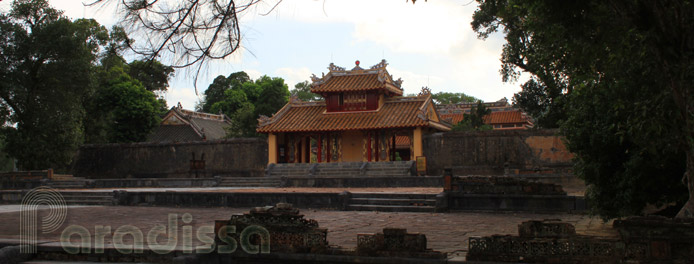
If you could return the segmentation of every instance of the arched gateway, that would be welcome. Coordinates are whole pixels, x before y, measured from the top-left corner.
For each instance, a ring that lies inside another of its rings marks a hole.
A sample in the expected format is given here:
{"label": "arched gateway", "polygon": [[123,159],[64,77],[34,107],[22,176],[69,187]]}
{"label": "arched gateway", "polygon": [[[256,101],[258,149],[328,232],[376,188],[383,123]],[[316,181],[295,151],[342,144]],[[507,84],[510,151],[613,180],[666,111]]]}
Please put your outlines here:
{"label": "arched gateway", "polygon": [[287,104],[271,117],[260,116],[257,131],[268,134],[268,163],[317,163],[366,161],[370,162],[404,160],[412,160],[423,155],[422,138],[424,134],[439,131],[447,131],[451,128],[450,124],[441,120],[437,112],[428,89],[424,89],[418,96],[403,98],[402,79],[395,80],[386,70],[387,62],[384,60],[368,69],[359,68],[359,60],[354,68],[350,70],[330,64],[329,73],[320,78],[313,75],[311,91],[322,96],[326,100],[318,102],[304,102],[292,97]]}

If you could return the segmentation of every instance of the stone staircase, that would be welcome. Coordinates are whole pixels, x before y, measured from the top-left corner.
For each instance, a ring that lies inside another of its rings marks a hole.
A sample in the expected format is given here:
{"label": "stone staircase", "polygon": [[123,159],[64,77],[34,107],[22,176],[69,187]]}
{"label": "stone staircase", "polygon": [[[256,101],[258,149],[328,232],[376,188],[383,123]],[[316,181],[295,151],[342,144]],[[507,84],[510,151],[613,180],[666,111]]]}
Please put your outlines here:
{"label": "stone staircase", "polygon": [[113,205],[114,196],[113,192],[60,192],[65,200],[67,205],[103,205],[101,206]]}
{"label": "stone staircase", "polygon": [[280,177],[222,177],[218,187],[279,187],[281,183]]}
{"label": "stone staircase", "polygon": [[391,162],[353,162],[331,163],[286,163],[269,165],[265,175],[272,177],[321,177],[329,178],[342,177],[395,177],[412,176],[412,170],[414,166],[414,161],[395,161]]}
{"label": "stone staircase", "polygon": [[55,174],[51,180],[46,183],[47,186],[56,189],[74,189],[85,188],[87,181],[82,177],[75,177],[71,175],[61,175]]}
{"label": "stone staircase", "polygon": [[359,211],[372,211],[395,212],[435,212],[436,198],[436,194],[419,194],[397,193],[352,193],[346,210]]}

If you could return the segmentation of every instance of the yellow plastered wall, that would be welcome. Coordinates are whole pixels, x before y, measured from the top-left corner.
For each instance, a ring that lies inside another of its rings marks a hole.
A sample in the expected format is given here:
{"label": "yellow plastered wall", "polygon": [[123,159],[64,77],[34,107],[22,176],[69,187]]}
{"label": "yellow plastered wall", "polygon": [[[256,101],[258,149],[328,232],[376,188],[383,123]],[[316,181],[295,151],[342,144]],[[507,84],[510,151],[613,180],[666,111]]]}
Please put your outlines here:
{"label": "yellow plastered wall", "polygon": [[272,164],[277,163],[277,138],[276,134],[272,133],[268,133],[268,164]]}
{"label": "yellow plastered wall", "polygon": [[347,131],[341,134],[342,140],[342,162],[352,162],[363,161],[363,154],[362,156],[363,148],[363,134],[359,131]]}
{"label": "yellow plastered wall", "polygon": [[423,150],[422,141],[423,131],[421,127],[416,127],[413,133],[413,149],[414,157],[423,156]]}

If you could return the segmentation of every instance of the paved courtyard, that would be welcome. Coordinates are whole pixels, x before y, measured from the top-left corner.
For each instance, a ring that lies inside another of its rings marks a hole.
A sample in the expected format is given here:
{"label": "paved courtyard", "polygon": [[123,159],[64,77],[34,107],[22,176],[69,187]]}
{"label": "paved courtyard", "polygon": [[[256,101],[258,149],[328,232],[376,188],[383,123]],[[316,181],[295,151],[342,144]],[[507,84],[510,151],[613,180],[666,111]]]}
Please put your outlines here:
{"label": "paved courtyard", "polygon": [[[347,248],[355,248],[357,233],[373,233],[381,231],[385,227],[405,228],[410,232],[426,233],[429,248],[448,253],[450,257],[464,256],[467,250],[468,238],[472,236],[485,236],[495,234],[510,234],[517,235],[517,225],[526,220],[559,219],[575,224],[578,233],[595,235],[616,236],[617,234],[611,230],[611,223],[603,223],[600,219],[578,214],[489,213],[476,212],[430,213],[402,213],[380,212],[338,211],[302,209],[301,213],[307,218],[318,220],[320,227],[328,229],[328,241],[331,245]],[[114,231],[119,227],[131,225],[140,229],[146,238],[148,231],[158,224],[168,226],[168,216],[173,213],[177,218],[179,238],[183,226],[193,226],[193,245],[205,244],[196,239],[196,230],[202,226],[212,226],[215,220],[228,219],[231,215],[247,212],[250,208],[188,208],[152,207],[92,206],[76,206],[68,208],[66,220],[62,227],[53,232],[45,234],[39,231],[39,241],[59,241],[60,234],[67,226],[78,225],[86,228],[94,240],[95,226],[111,226],[111,235],[105,235],[106,245],[110,243]],[[0,206],[0,240],[19,240],[20,213],[16,205]],[[188,223],[182,222],[182,216],[187,213],[192,216],[192,221]],[[39,218],[48,214],[48,209],[38,210]],[[164,245],[166,237],[159,236],[159,243]],[[124,241],[129,244],[133,239],[126,235]]]}

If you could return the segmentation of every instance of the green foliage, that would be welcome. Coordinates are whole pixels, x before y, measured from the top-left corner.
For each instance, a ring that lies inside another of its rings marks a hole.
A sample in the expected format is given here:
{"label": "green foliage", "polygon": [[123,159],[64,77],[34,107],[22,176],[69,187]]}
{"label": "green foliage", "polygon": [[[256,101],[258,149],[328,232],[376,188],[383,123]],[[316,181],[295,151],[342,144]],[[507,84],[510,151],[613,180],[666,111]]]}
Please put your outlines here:
{"label": "green foliage", "polygon": [[461,93],[439,92],[435,94],[432,94],[432,99],[438,104],[455,104],[465,102],[473,102],[478,101],[478,99],[474,97],[466,95],[467,94]]}
{"label": "green foliage", "polygon": [[305,81],[296,84],[294,89],[290,90],[290,94],[291,96],[295,96],[299,99],[303,101],[317,101],[322,100],[322,97],[319,95],[311,92],[311,84],[309,81]]}
{"label": "green foliage", "polygon": [[205,101],[201,102],[203,111],[215,113],[223,113],[229,117],[232,121],[232,125],[227,131],[227,137],[254,137],[259,136],[255,131],[257,124],[257,118],[261,115],[271,116],[288,102],[289,90],[283,79],[263,76],[252,82],[246,73],[242,72],[237,72],[228,77],[218,76],[205,93],[206,97]]}
{"label": "green foliage", "polygon": [[106,123],[105,130],[106,142],[135,142],[144,141],[151,132],[153,128],[157,126],[161,120],[158,115],[161,111],[161,101],[157,100],[155,95],[149,91],[138,81],[134,79],[120,68],[116,67],[110,69],[108,74],[110,77],[107,81],[105,86],[97,92],[94,99],[97,104],[100,115],[98,117]]}
{"label": "green foliage", "polygon": [[93,85],[92,70],[97,57],[98,45],[102,43],[105,29],[92,20],[78,20],[73,22],[61,16],[61,12],[49,7],[46,1],[36,0],[34,1],[14,1],[11,13],[0,15],[0,64],[0,97],[6,123],[2,131],[6,139],[5,152],[18,160],[18,166],[22,169],[39,169],[54,168],[59,170],[67,167],[82,138],[82,120],[84,113],[81,100]]}
{"label": "green foliage", "polygon": [[[620,2],[590,1],[549,1],[479,0],[480,5],[473,18],[472,27],[482,39],[500,29],[507,35],[501,60],[503,80],[514,80],[522,70],[534,75],[513,98],[516,104],[537,119],[537,124],[544,127],[560,127],[568,142],[569,150],[576,154],[575,173],[584,179],[589,186],[587,196],[594,212],[606,218],[638,214],[646,204],[661,204],[674,201],[683,202],[687,194],[679,182],[687,164],[688,171],[694,171],[694,95],[694,50],[688,37],[694,32],[694,4],[688,1],[632,1]],[[691,185],[688,205],[692,203],[694,185]],[[691,183],[694,179],[691,173],[686,175]]]}
{"label": "green foliage", "polygon": [[[215,109],[218,111],[213,111],[212,106],[217,103],[225,99],[226,91],[231,90],[238,90],[242,89],[243,84],[250,81],[250,77],[244,72],[243,71],[239,72],[233,73],[226,77],[221,75],[215,78],[215,80],[210,84],[205,92],[205,99],[200,102],[202,112],[214,113],[218,113],[219,109]],[[233,109],[229,109],[230,111],[234,111],[238,108]],[[246,94],[245,90],[243,94]]]}
{"label": "green foliage", "polygon": [[130,63],[128,69],[128,74],[139,81],[149,91],[166,91],[168,88],[168,82],[171,77],[173,77],[174,70],[171,66],[166,66],[157,61],[141,61],[137,60]]}
{"label": "green foliage", "polygon": [[261,92],[260,93],[255,104],[256,116],[262,115],[271,116],[288,102],[289,93],[288,86],[285,84],[283,78],[275,77],[262,76],[255,82]]}
{"label": "green foliage", "polygon": [[476,106],[472,108],[470,113],[468,115],[467,113],[463,115],[464,117],[462,121],[452,127],[452,131],[463,131],[478,130],[476,131],[492,130],[492,127],[484,122],[484,116],[491,114],[491,110],[486,108],[482,101],[478,100]]}
{"label": "green foliage", "polygon": [[128,66],[119,54],[128,38],[116,27],[112,33],[92,19],[79,19],[72,21],[62,16],[62,12],[51,8],[46,0],[21,0],[13,2],[10,14],[0,14],[0,61],[0,112],[2,123],[3,150],[17,161],[18,169],[40,169],[53,168],[60,172],[67,169],[79,145],[85,142],[93,143],[114,141],[119,142],[139,140],[157,123],[157,113],[163,108],[162,101],[156,100],[153,93],[145,90],[140,83],[123,72]]}

